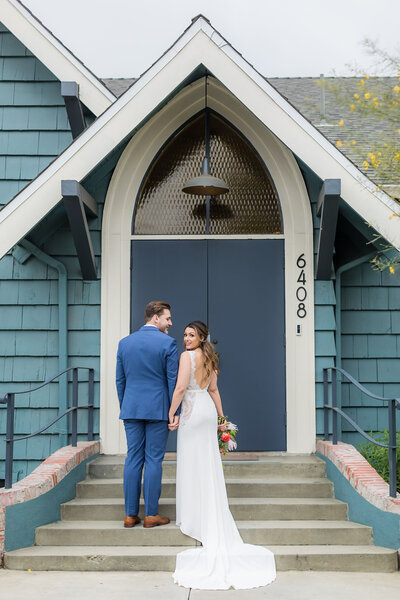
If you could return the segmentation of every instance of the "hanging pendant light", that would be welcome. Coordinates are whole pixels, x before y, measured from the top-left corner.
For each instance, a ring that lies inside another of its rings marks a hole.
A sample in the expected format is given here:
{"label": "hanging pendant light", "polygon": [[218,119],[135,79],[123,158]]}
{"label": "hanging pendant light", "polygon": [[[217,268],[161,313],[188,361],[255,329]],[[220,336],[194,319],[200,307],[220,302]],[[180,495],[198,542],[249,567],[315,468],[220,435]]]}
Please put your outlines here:
{"label": "hanging pendant light", "polygon": [[205,155],[202,162],[201,175],[190,179],[181,190],[188,194],[207,196],[214,196],[223,194],[229,191],[227,184],[222,180],[210,174],[210,148],[209,125],[209,110],[207,106],[207,74],[205,80]]}

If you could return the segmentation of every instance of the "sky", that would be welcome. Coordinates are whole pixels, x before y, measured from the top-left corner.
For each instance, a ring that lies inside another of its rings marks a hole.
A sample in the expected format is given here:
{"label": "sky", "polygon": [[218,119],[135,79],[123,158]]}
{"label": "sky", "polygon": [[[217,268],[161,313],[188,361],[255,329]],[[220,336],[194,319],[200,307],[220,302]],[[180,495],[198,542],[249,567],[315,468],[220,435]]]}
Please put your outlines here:
{"label": "sky", "polygon": [[372,60],[361,43],[367,36],[392,55],[400,56],[400,0],[178,0],[22,0],[25,5],[75,54],[99,77],[137,77],[151,65],[180,35],[189,25],[192,18],[201,13],[209,19],[214,27],[251,63],[264,75],[270,77],[290,77],[350,74],[349,64],[371,73],[374,68]]}

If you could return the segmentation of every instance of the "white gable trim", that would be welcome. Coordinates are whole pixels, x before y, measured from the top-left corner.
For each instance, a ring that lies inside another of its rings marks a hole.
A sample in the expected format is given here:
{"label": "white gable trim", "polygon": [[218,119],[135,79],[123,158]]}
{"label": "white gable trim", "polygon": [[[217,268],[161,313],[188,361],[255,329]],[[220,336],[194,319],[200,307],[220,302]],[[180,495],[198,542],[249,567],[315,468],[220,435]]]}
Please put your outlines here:
{"label": "white gable trim", "polygon": [[59,156],[47,169],[0,211],[0,256],[2,256],[60,201],[60,180],[65,179],[83,179],[128,133],[142,122],[154,108],[164,101],[198,65],[202,64],[239,100],[294,153],[302,159],[321,179],[340,178],[342,182],[342,198],[395,247],[400,248],[400,234],[396,220],[389,219],[390,214],[399,210],[397,203],[383,192],[375,189],[374,184],[357,169],[353,164],[298,112],[214,30],[204,18],[199,18],[153,66]]}
{"label": "white gable trim", "polygon": [[80,61],[47,29],[36,19],[32,13],[17,0],[0,0],[0,21],[61,81],[76,81],[79,85],[79,92],[81,101],[97,116],[103,112],[115,101],[115,97],[109,89]]}

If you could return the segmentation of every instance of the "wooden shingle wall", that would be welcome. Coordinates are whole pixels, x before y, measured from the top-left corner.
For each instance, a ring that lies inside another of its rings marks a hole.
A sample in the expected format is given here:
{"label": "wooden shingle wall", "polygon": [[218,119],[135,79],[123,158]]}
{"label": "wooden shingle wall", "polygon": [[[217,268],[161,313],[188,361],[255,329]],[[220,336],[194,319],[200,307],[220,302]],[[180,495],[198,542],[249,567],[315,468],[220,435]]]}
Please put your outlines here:
{"label": "wooden shingle wall", "polygon": [[72,140],[64,102],[60,92],[60,83],[46,67],[0,23],[0,205],[4,205],[52,161]]}
{"label": "wooden shingle wall", "polygon": [[[0,24],[0,204],[4,205],[52,161],[72,140],[59,81],[4,27]],[[21,265],[9,254],[0,261],[0,393],[28,388],[55,374],[58,370],[58,296],[56,272],[33,257]],[[99,283],[89,284],[82,282],[69,233],[59,230],[42,250],[59,257],[66,264],[70,281],[68,293],[70,364],[83,363],[96,366],[96,376],[98,380]],[[57,383],[30,395],[16,396],[16,434],[28,434],[38,429],[56,415],[58,404]],[[15,444],[15,470],[20,479],[58,448],[57,424],[46,434]],[[5,412],[3,407],[0,411],[0,479],[4,471]]]}
{"label": "wooden shingle wall", "polygon": [[[372,270],[370,264],[366,263],[342,274],[342,361],[343,367],[370,390],[378,395],[389,397],[400,397],[400,271],[392,275],[388,270],[381,272]],[[342,403],[344,411],[360,425],[364,430],[378,432],[388,428],[388,421],[386,403],[369,398],[348,384],[342,383]],[[361,436],[344,423],[343,441],[353,444],[361,440]],[[397,428],[400,429],[400,416],[397,415]]]}
{"label": "wooden shingle wall", "polygon": [[[57,274],[55,270],[45,265],[33,256],[22,266],[10,254],[0,260],[0,372],[1,392],[24,389],[35,386],[58,372],[58,301]],[[68,366],[82,366],[95,368],[95,412],[94,431],[98,434],[100,331],[100,281],[83,281],[70,230],[67,225],[57,231],[43,247],[43,251],[60,261],[68,268]],[[58,411],[58,385],[53,383],[33,393],[16,396],[16,434],[22,435],[35,431],[55,417]],[[64,419],[39,436],[15,444],[15,471],[19,479],[28,474],[53,452],[59,448],[58,432],[64,430],[65,423]],[[97,262],[100,267],[100,229],[102,204],[99,204],[100,218],[90,221],[90,228]],[[0,478],[4,467],[5,418],[0,417]],[[85,440],[87,431],[87,411],[79,411],[78,424],[78,439]],[[80,371],[79,404],[87,404],[87,374]],[[108,184],[108,177],[93,190],[98,200],[103,200]],[[72,398],[72,383],[69,387],[69,406]]]}

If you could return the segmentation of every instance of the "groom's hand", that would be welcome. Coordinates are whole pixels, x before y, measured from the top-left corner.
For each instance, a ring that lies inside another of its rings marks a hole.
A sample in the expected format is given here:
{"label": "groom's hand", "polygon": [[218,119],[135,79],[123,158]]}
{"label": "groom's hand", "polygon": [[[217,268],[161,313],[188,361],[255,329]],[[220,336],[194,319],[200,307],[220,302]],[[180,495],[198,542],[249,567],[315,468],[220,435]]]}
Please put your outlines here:
{"label": "groom's hand", "polygon": [[169,422],[168,427],[170,431],[172,431],[178,428],[179,424],[179,415],[170,415],[169,418]]}

